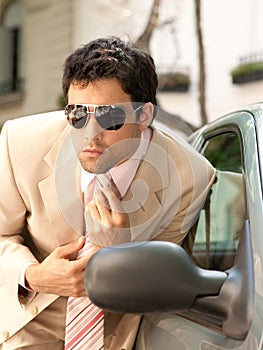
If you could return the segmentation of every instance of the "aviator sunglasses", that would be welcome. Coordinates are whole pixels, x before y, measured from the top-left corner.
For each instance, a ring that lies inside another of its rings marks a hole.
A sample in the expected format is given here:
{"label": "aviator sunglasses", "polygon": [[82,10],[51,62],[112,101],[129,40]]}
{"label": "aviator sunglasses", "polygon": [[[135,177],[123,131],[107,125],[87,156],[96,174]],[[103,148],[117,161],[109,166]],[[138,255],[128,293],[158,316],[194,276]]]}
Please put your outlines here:
{"label": "aviator sunglasses", "polygon": [[84,128],[87,124],[89,120],[90,114],[94,114],[97,122],[103,129],[108,130],[115,131],[120,129],[124,124],[127,116],[136,112],[143,106],[141,105],[130,112],[125,111],[124,105],[105,105],[83,104],[68,104],[65,109],[65,114],[70,125],[76,129],[80,129]]}

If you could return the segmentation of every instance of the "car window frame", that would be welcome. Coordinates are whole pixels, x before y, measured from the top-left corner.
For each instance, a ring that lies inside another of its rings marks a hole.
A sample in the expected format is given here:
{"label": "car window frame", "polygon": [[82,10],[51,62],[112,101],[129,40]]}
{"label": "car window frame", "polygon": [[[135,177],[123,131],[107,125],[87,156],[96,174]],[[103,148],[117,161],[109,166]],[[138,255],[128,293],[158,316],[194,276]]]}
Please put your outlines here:
{"label": "car window frame", "polygon": [[[248,137],[253,144],[251,137],[246,136],[247,132],[245,129],[249,123],[253,125],[253,133],[256,140],[256,135],[253,115],[247,112],[241,111],[230,116],[228,121],[223,120],[223,119],[209,125],[200,130],[199,133],[192,135],[189,140],[190,144],[202,155],[203,151],[208,140],[219,135],[231,132],[237,134],[239,139],[242,167],[242,172],[244,188],[244,192],[246,207],[246,216],[250,226],[249,212],[251,184],[248,180],[250,174],[248,174],[249,165],[251,165],[246,153],[247,141]],[[222,323],[217,317],[210,316],[204,313],[191,310],[175,313],[195,323],[217,332],[223,334]],[[242,115],[248,120],[242,122]],[[253,147],[256,147],[255,143]]]}

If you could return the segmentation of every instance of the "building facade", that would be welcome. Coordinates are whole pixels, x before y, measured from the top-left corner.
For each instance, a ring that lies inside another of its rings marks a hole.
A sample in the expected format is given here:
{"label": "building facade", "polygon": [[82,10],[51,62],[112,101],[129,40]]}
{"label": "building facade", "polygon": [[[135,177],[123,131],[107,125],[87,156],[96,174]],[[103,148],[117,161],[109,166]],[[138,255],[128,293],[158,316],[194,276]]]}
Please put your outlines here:
{"label": "building facade", "polygon": [[0,47],[0,121],[1,125],[5,120],[31,114],[54,110],[59,108],[59,100],[61,96],[61,69],[63,60],[70,51],[72,47],[72,0],[33,0],[5,1],[1,0]]}
{"label": "building facade", "polygon": [[[120,0],[0,0],[0,122],[25,115],[55,110],[61,108],[61,70],[64,59],[73,49],[99,36],[110,35],[121,35],[135,41],[145,28],[153,1]],[[263,11],[263,0],[202,0],[202,26],[205,51],[207,110],[209,121],[236,108],[262,100],[263,80],[240,84],[233,84],[230,72],[244,58],[263,60],[263,23],[261,19]],[[159,91],[158,96],[161,106],[170,113],[179,115],[191,124],[198,126],[200,122],[198,96],[198,51],[195,27],[194,0],[162,0],[159,18],[150,43],[150,50],[155,60],[158,72],[171,72],[182,71],[188,75],[190,83],[185,91],[176,92],[172,91],[166,92]]]}

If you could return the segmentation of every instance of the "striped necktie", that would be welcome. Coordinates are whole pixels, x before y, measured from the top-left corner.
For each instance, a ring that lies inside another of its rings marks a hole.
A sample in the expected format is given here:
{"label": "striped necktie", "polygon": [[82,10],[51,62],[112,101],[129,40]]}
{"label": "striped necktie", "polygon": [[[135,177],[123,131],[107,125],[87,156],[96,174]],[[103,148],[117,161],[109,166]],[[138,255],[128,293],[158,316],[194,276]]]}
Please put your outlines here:
{"label": "striped necktie", "polygon": [[[88,297],[78,297],[80,298],[69,297],[68,299],[66,321],[65,350],[102,350],[104,347],[104,312],[91,302]],[[92,245],[89,241],[86,234],[86,242],[83,248],[79,251],[78,258],[82,256],[92,249]],[[87,188],[84,194],[84,198],[92,198],[94,190],[94,180]]]}

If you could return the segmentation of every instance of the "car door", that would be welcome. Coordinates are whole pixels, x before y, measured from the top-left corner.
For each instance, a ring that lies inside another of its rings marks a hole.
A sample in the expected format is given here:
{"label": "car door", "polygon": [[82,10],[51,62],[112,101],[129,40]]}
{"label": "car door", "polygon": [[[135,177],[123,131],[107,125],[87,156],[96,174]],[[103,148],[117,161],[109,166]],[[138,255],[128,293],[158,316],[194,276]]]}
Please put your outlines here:
{"label": "car door", "polygon": [[[260,179],[256,130],[254,116],[248,112],[238,112],[216,122],[196,133],[192,138],[192,145],[209,160],[217,170],[217,177],[197,223],[184,243],[184,247],[188,252],[196,265],[204,269],[224,271],[230,275],[239,263],[240,268],[232,280],[232,284],[228,284],[224,300],[218,298],[218,305],[212,298],[198,306],[186,311],[174,313],[152,314],[144,317],[137,343],[136,349],[142,349],[210,350],[221,349],[262,350],[263,313],[262,290],[259,280],[262,280],[262,252],[257,247],[257,243],[261,242],[259,225],[262,225],[262,190],[260,184]],[[229,316],[227,320],[223,314],[224,305],[228,308]],[[256,282],[256,289],[254,281],[254,273]]]}

